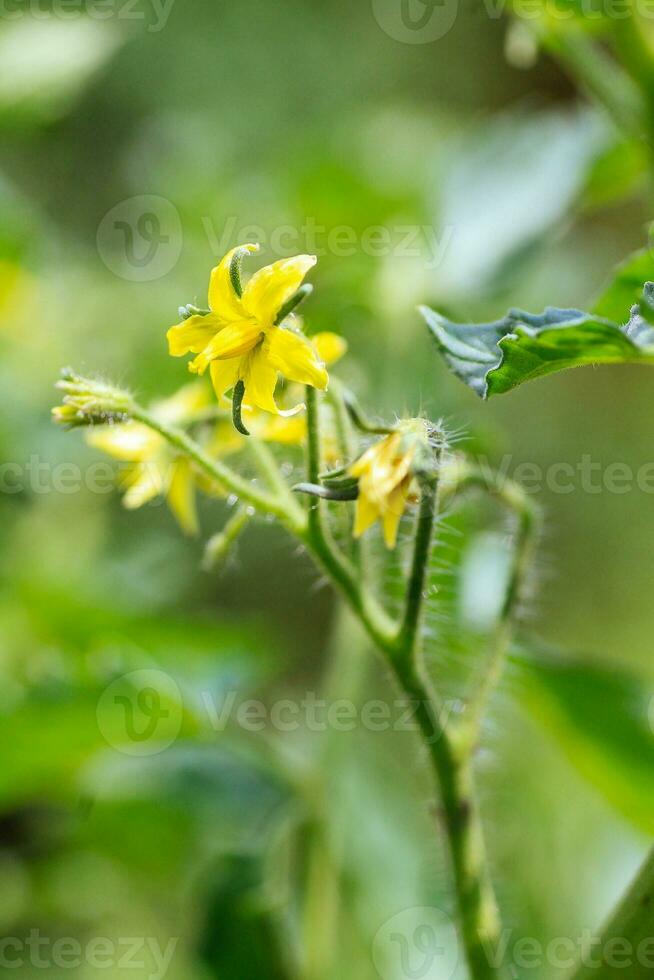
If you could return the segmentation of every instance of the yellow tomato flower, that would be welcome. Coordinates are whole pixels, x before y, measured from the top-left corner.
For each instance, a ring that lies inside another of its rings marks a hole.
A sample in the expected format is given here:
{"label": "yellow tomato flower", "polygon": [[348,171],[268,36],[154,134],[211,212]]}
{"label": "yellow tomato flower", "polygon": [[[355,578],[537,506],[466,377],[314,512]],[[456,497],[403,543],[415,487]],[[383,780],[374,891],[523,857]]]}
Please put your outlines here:
{"label": "yellow tomato flower", "polygon": [[328,383],[328,374],[314,347],[307,338],[282,323],[285,308],[297,293],[306,274],[316,262],[315,256],[301,255],[278,261],[257,271],[242,289],[239,269],[242,256],[257,251],[258,245],[248,244],[232,249],[212,272],[209,287],[209,314],[194,315],[169,329],[167,336],[171,355],[181,356],[191,352],[197,356],[188,364],[191,371],[202,374],[208,366],[218,399],[240,381],[244,384],[243,404],[281,415],[275,402],[274,393],[279,373],[289,380],[324,390]]}
{"label": "yellow tomato flower", "polygon": [[[121,480],[124,490],[123,504],[129,509],[136,509],[158,496],[165,496],[168,504],[183,531],[194,536],[198,530],[195,491],[197,480],[189,460],[175,453],[163,436],[141,423],[130,421],[122,423],[95,426],[87,430],[86,436],[88,444],[129,465]],[[189,420],[197,412],[206,406],[209,400],[209,392],[204,384],[194,383],[184,387],[170,398],[154,404],[151,413],[160,420],[170,424],[179,424]]]}
{"label": "yellow tomato flower", "polygon": [[428,424],[420,419],[413,419],[402,423],[392,432],[370,447],[348,470],[349,475],[358,478],[358,494],[355,519],[354,536],[359,537],[380,518],[382,523],[385,543],[390,550],[395,547],[400,520],[413,493],[414,478],[412,464],[418,451],[423,448],[428,438]]}

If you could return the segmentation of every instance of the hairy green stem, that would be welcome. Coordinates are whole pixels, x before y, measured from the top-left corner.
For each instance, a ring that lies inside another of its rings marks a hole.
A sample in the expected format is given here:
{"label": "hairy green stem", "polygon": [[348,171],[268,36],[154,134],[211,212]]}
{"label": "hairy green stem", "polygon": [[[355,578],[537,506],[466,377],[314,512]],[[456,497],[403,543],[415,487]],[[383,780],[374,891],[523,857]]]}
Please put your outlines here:
{"label": "hairy green stem", "polygon": [[409,659],[416,655],[422,611],[424,606],[425,588],[432,546],[435,515],[437,507],[438,481],[435,479],[422,482],[420,505],[416,523],[413,559],[407,589],[405,609],[396,640],[397,656],[402,659]]}
{"label": "hairy green stem", "polygon": [[282,474],[275,458],[269,447],[263,442],[255,437],[248,439],[247,447],[259,470],[268,483],[269,487],[285,505],[299,525],[303,523],[305,518],[302,508],[292,493]]}
{"label": "hairy green stem", "polygon": [[222,563],[229,553],[236,540],[248,524],[250,519],[247,506],[240,504],[225,524],[222,530],[213,535],[208,541],[205,548],[202,566],[205,571],[213,570]]}
{"label": "hairy green stem", "polygon": [[412,702],[440,796],[439,812],[448,845],[465,956],[472,980],[497,980],[500,974],[493,965],[491,954],[499,939],[500,921],[486,860],[481,821],[475,797],[471,756],[459,746],[446,725],[444,707],[433,690],[423,660],[424,653],[420,628],[439,497],[437,480],[423,482],[404,617],[396,637],[391,659],[396,677],[403,691]]}
{"label": "hairy green stem", "polygon": [[[324,525],[322,500],[309,498],[308,525],[301,537],[317,562],[329,575],[360,619],[374,643],[382,650],[387,651],[395,636],[396,626],[362,582],[356,569],[337,547]],[[306,391],[307,421],[307,480],[311,483],[318,483],[321,466],[321,451],[319,409],[317,391],[308,385]]]}
{"label": "hairy green stem", "polygon": [[533,557],[540,524],[540,512],[520,485],[491,471],[487,472],[467,464],[459,468],[453,481],[443,495],[452,497],[468,489],[480,489],[497,498],[517,519],[511,565],[504,599],[492,637],[489,654],[478,686],[469,701],[463,725],[470,750],[474,749],[480,734],[481,725],[490,700],[501,678],[512,635],[515,615],[520,602]]}
{"label": "hairy green stem", "polygon": [[134,420],[141,422],[164,437],[172,446],[187,455],[203,471],[220,485],[237,495],[240,500],[265,513],[273,514],[293,533],[301,535],[304,531],[304,514],[301,521],[296,514],[289,511],[286,501],[259,490],[248,480],[240,476],[219,460],[212,458],[183,430],[159,420],[150,412],[138,405],[134,405],[129,412]]}

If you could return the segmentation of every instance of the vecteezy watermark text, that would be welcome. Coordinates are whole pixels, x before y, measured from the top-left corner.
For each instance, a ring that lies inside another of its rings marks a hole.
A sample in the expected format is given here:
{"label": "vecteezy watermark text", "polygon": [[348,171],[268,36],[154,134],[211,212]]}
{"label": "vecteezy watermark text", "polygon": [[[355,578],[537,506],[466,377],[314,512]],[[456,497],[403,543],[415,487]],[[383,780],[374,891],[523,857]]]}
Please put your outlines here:
{"label": "vecteezy watermark text", "polygon": [[[645,461],[636,466],[620,461],[602,462],[585,453],[576,461],[555,461],[546,465],[526,460],[517,459],[511,454],[507,454],[493,462],[483,455],[470,457],[470,461],[476,463],[483,477],[486,473],[490,487],[510,479],[519,483],[527,493],[536,495],[547,492],[557,496],[578,493],[593,495],[607,494],[621,496],[635,492],[654,496],[654,460]],[[104,495],[112,492],[121,473],[125,472],[131,464],[100,460],[83,467],[72,461],[52,462],[32,453],[26,460],[0,462],[0,495],[12,495],[27,492],[37,495],[51,494],[72,495],[85,491],[93,494]],[[145,470],[150,472],[151,479],[163,492],[170,484],[174,471],[172,463],[167,469],[159,463],[154,464],[142,463]]]}
{"label": "vecteezy watermark text", "polygon": [[[443,38],[453,29],[460,12],[467,8],[460,4],[460,0],[371,0],[372,13],[379,27],[392,39],[404,44],[416,45],[433,43]],[[654,19],[654,0],[603,0],[578,0],[573,4],[565,0],[548,0],[547,5],[541,0],[519,0],[511,3],[507,0],[483,0],[479,7],[490,20],[497,20],[507,13],[521,21],[532,22],[541,20],[546,9],[548,22],[567,22],[572,20],[597,22],[603,19],[614,20],[626,20],[635,13],[643,19]]]}
{"label": "vecteezy watermark text", "polygon": [[161,32],[167,25],[175,0],[0,0],[0,21],[17,21],[24,18],[30,18],[37,21],[47,21],[51,20],[70,21],[84,17],[96,21],[120,20],[145,23],[147,32],[152,33]]}
{"label": "vecteezy watermark text", "polygon": [[[626,979],[636,968],[654,971],[654,936],[645,937],[637,942],[618,936],[603,938],[586,929],[581,930],[578,935],[556,936],[545,942],[535,937],[516,935],[514,930],[505,927],[495,941],[484,941],[484,951],[488,964],[495,971],[503,970],[510,976],[524,975],[532,971],[540,973],[544,969],[569,972],[577,967],[598,971],[607,968],[612,972],[623,971]],[[460,938],[450,917],[438,907],[410,907],[396,913],[380,926],[373,940],[372,959],[382,980],[452,980],[461,957]]]}
{"label": "vecteezy watermark text", "polygon": [[170,966],[179,938],[170,938],[164,947],[158,939],[151,937],[122,937],[115,939],[104,937],[93,937],[83,943],[74,937],[50,937],[42,934],[39,929],[32,929],[27,936],[5,936],[0,939],[0,970],[15,970],[26,966],[38,969],[78,969],[85,965],[93,969],[140,970],[140,975],[150,980],[164,980]]}
{"label": "vecteezy watermark text", "polygon": [[329,226],[319,223],[314,217],[306,216],[298,225],[282,224],[269,229],[254,224],[240,225],[236,216],[229,216],[219,229],[212,217],[204,216],[202,223],[212,254],[221,258],[235,242],[256,242],[276,256],[280,257],[300,251],[323,257],[327,255],[344,258],[360,254],[375,258],[390,256],[397,258],[423,258],[426,269],[433,270],[440,266],[454,231],[454,227],[446,226],[439,230],[430,225],[420,224],[394,223],[387,225],[371,225],[361,229],[345,224]]}

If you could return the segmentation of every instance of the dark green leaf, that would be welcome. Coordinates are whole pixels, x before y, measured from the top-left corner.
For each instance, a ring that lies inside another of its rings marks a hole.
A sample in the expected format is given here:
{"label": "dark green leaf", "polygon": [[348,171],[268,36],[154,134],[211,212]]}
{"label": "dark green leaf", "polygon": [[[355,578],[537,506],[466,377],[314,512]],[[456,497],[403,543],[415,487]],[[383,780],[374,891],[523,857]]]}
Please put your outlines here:
{"label": "dark green leaf", "polygon": [[[535,315],[514,308],[503,319],[487,324],[461,324],[452,322],[427,307],[420,307],[429,329],[452,371],[482,397],[506,392],[527,381],[569,368],[585,365],[647,361],[654,363],[654,333],[637,306],[625,327],[607,318],[577,310],[548,307],[541,315]],[[647,311],[654,286],[646,284],[645,307]]]}

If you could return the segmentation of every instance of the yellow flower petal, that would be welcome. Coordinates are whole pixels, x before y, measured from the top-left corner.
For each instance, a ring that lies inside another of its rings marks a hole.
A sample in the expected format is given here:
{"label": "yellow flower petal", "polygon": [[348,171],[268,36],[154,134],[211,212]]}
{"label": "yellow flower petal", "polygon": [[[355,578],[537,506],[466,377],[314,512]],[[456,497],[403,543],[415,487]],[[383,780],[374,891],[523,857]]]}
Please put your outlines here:
{"label": "yellow flower petal", "polygon": [[169,329],[166,336],[169,344],[169,352],[171,356],[182,356],[189,352],[198,354],[207,347],[216,333],[223,326],[223,322],[212,313],[205,316],[195,315]]}
{"label": "yellow flower petal", "polygon": [[317,260],[313,255],[299,255],[292,258],[283,259],[261,269],[253,275],[243,292],[243,305],[249,314],[257,318],[264,329],[272,326],[280,309],[296,292],[308,271],[314,266]]}
{"label": "yellow flower petal", "polygon": [[245,384],[244,403],[252,407],[257,407],[274,414],[280,414],[274,399],[274,392],[277,381],[277,372],[267,358],[262,345],[249,354],[247,362],[241,367],[241,375]]}
{"label": "yellow flower petal", "polygon": [[155,403],[152,407],[152,412],[158,420],[173,424],[181,424],[210,404],[210,388],[203,381],[195,381],[183,386],[169,398]]}
{"label": "yellow flower petal", "polygon": [[325,364],[330,365],[336,362],[345,355],[348,349],[348,345],[345,339],[336,333],[326,331],[312,335],[310,339],[317,352],[319,357]]}
{"label": "yellow flower petal", "polygon": [[242,358],[234,358],[226,360],[215,360],[211,362],[210,367],[211,380],[218,399],[222,398],[226,391],[233,387],[238,379],[241,362]]}
{"label": "yellow flower petal", "polygon": [[194,535],[198,534],[198,524],[195,494],[194,475],[190,461],[180,457],[173,464],[171,468],[170,481],[166,496],[170,508],[185,534]]}
{"label": "yellow flower petal", "polygon": [[254,419],[252,423],[252,432],[257,438],[285,445],[301,445],[306,437],[306,417],[297,415],[290,417],[268,415]]}
{"label": "yellow flower petal", "polygon": [[233,322],[223,327],[212,339],[206,347],[189,365],[191,370],[198,373],[203,373],[210,362],[216,359],[227,359],[239,357],[247,353],[255,347],[261,336],[261,326],[253,319],[247,319]]}
{"label": "yellow flower petal", "polygon": [[395,488],[389,496],[383,514],[383,526],[384,538],[387,548],[392,549],[395,547],[400,521],[406,507],[411,479],[405,479],[399,486]]}
{"label": "yellow flower petal", "polygon": [[355,538],[359,537],[376,521],[379,516],[379,507],[364,494],[360,492],[356,505],[355,523],[353,533]]}
{"label": "yellow flower petal", "polygon": [[123,481],[126,489],[123,499],[123,504],[128,510],[137,509],[163,492],[165,481],[164,475],[159,464],[151,461],[136,464],[125,477]]}
{"label": "yellow flower petal", "polygon": [[311,343],[304,337],[289,330],[279,327],[271,330],[266,336],[263,346],[270,363],[287,379],[303,384],[307,384],[322,390],[327,389],[328,379],[328,373],[318,358],[317,354]]}
{"label": "yellow flower petal", "polygon": [[236,320],[244,317],[244,310],[241,300],[234,289],[230,273],[232,261],[236,253],[254,253],[258,251],[258,245],[254,244],[239,245],[227,253],[218,265],[213,269],[210,277],[209,294],[209,306],[211,310],[217,313],[226,321]]}
{"label": "yellow flower petal", "polygon": [[141,423],[129,422],[123,424],[98,426],[87,429],[86,434],[86,440],[89,445],[106,453],[116,459],[129,462],[144,462],[153,457],[163,444],[163,438]]}

